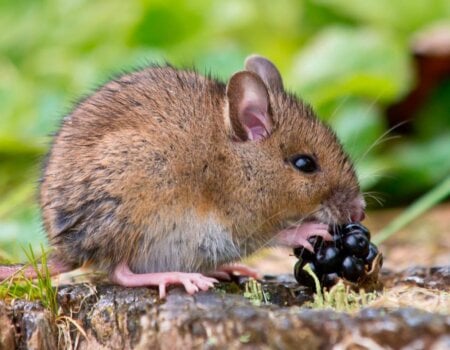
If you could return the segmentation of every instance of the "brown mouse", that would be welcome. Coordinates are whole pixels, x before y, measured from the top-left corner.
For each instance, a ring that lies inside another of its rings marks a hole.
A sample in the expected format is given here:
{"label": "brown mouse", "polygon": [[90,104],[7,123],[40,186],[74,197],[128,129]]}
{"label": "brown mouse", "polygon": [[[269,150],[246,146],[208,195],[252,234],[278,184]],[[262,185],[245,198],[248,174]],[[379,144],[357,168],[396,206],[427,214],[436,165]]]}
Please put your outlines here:
{"label": "brown mouse", "polygon": [[[52,248],[51,269],[56,274],[88,264],[108,272],[112,281],[123,286],[159,286],[163,298],[167,284],[182,284],[189,293],[210,288],[217,279],[211,278],[235,270],[252,275],[252,271],[240,265],[230,265],[260,248],[274,242],[294,247],[303,246],[312,250],[307,238],[317,234],[329,240],[328,226],[363,219],[365,206],[353,166],[332,130],[318,119],[311,108],[294,95],[285,91],[280,74],[271,62],[261,56],[250,56],[245,63],[245,70],[235,73],[226,84],[191,70],[178,70],[169,66],[151,67],[122,76],[107,83],[81,102],[65,117],[49,152],[40,187],[40,203],[45,227]],[[9,276],[17,267],[0,267],[0,279]]]}

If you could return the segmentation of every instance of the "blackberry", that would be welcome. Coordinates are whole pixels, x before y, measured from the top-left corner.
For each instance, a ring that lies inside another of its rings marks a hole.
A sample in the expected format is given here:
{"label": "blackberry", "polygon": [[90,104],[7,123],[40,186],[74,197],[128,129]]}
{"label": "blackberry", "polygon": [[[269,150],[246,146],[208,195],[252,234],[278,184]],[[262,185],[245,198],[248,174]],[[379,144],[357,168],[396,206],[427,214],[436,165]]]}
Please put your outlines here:
{"label": "blackberry", "polygon": [[318,278],[322,286],[326,287],[330,287],[336,283],[340,277],[352,282],[357,282],[371,269],[373,261],[378,254],[378,249],[370,240],[371,236],[369,231],[366,227],[359,223],[350,223],[343,225],[334,227],[333,234],[333,241],[325,241],[320,237],[312,237],[307,240],[314,248],[315,254],[305,248],[301,247],[294,249],[294,255],[300,260],[295,264],[294,274],[297,281],[302,284],[314,289],[314,281],[303,269],[306,263],[309,263],[312,270]]}
{"label": "blackberry", "polygon": [[[294,248],[294,255],[299,259],[301,259],[310,262],[310,261],[314,261],[315,255],[315,254],[304,247],[296,247],[298,248]],[[315,237],[312,237],[308,238],[308,242],[313,246],[315,252],[323,246],[323,239],[320,237],[313,236]]]}
{"label": "blackberry", "polygon": [[295,264],[294,269],[294,276],[298,283],[314,290],[315,284],[313,277],[303,269],[304,264],[300,261],[299,261]]}
{"label": "blackberry", "polygon": [[370,243],[369,246],[369,251],[366,257],[365,258],[365,263],[369,265],[371,265],[376,256],[377,256],[378,252],[378,248],[372,243]]}
{"label": "blackberry", "polygon": [[337,247],[331,246],[326,246],[316,252],[315,261],[322,271],[327,273],[334,272],[336,267],[340,264],[341,260],[341,251]]}
{"label": "blackberry", "polygon": [[341,267],[341,272],[343,277],[348,280],[353,282],[357,282],[359,278],[363,275],[364,271],[364,262],[362,259],[352,256],[347,256],[343,261]]}
{"label": "blackberry", "polygon": [[356,233],[352,234],[349,234],[344,237],[343,242],[343,246],[345,250],[349,255],[353,255],[360,258],[365,258],[369,252],[369,241],[365,235],[361,233]]}
{"label": "blackberry", "polygon": [[329,273],[322,276],[321,283],[324,287],[332,287],[337,281],[339,277],[339,275],[335,272],[331,273]]}
{"label": "blackberry", "polygon": [[293,250],[295,256],[299,259],[306,261],[312,261],[314,258],[314,253],[303,247],[298,247]]}
{"label": "blackberry", "polygon": [[318,236],[315,236],[308,238],[308,242],[313,246],[314,250],[315,251],[316,251],[322,247],[324,246],[324,241],[322,237]]}
{"label": "blackberry", "polygon": [[362,224],[358,223],[350,223],[339,227],[339,234],[342,235],[346,235],[351,234],[360,233],[364,234],[367,238],[369,241],[371,238],[370,231],[364,226]]}

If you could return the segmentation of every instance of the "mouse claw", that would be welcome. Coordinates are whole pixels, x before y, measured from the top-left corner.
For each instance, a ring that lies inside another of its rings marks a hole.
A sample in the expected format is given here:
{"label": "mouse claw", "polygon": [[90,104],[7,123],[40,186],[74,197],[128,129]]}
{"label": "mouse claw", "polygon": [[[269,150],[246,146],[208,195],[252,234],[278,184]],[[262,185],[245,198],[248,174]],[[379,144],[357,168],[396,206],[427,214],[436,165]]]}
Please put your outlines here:
{"label": "mouse claw", "polygon": [[299,237],[298,246],[294,248],[296,248],[301,246],[313,253],[314,253],[314,248],[311,243],[309,243],[306,239],[300,238]]}
{"label": "mouse claw", "polygon": [[166,284],[164,283],[160,283],[159,286],[159,295],[160,299],[165,299],[166,295]]}

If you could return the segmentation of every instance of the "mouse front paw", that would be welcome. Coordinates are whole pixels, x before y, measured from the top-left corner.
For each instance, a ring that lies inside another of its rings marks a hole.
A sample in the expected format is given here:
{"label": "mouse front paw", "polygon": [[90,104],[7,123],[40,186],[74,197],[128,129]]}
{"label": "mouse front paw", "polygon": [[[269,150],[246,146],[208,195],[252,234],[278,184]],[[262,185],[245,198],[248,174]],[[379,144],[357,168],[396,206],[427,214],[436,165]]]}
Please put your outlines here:
{"label": "mouse front paw", "polygon": [[166,289],[168,285],[183,285],[187,293],[191,295],[201,290],[204,291],[214,287],[214,283],[219,283],[215,278],[208,277],[198,273],[172,272],[145,273],[139,274],[133,273],[127,264],[120,264],[112,271],[110,278],[116,284],[127,287],[158,286],[159,288],[159,295],[162,299],[166,297]]}
{"label": "mouse front paw", "polygon": [[283,245],[294,248],[302,246],[314,253],[314,249],[310,242],[308,242],[308,238],[315,236],[319,236],[326,240],[332,240],[333,238],[328,231],[328,225],[322,223],[314,222],[307,222],[295,227],[282,230],[275,238],[276,242],[281,245]]}

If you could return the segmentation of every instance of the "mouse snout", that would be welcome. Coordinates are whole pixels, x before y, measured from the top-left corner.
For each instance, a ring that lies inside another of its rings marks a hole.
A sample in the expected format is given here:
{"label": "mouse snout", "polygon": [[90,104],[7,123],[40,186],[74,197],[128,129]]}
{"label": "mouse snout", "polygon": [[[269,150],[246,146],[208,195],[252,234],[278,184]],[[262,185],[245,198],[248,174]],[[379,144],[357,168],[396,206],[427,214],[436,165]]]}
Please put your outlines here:
{"label": "mouse snout", "polygon": [[326,200],[322,202],[321,208],[318,212],[317,220],[334,224],[345,224],[351,222],[359,222],[365,219],[365,210],[366,204],[361,194],[351,194],[347,191],[339,190],[333,192]]}
{"label": "mouse snout", "polygon": [[365,216],[365,202],[362,196],[357,196],[350,204],[350,217],[352,222],[359,222],[364,220]]}
{"label": "mouse snout", "polygon": [[352,222],[359,222],[364,220],[365,216],[365,214],[363,210],[356,210],[351,214],[351,218]]}

